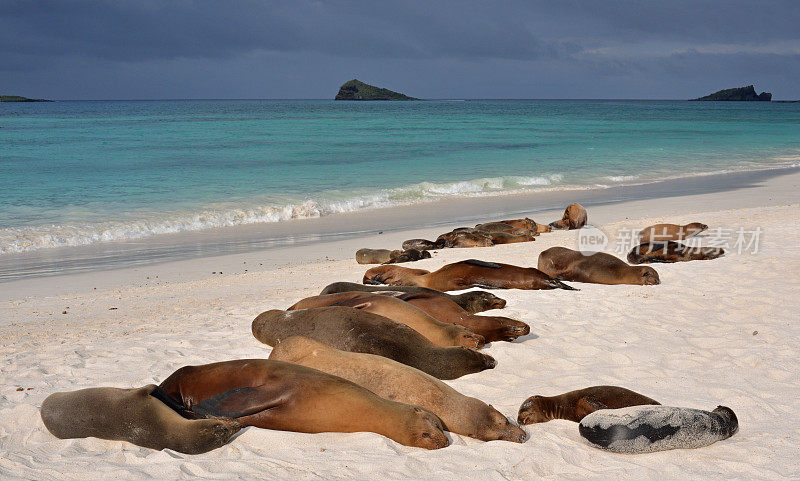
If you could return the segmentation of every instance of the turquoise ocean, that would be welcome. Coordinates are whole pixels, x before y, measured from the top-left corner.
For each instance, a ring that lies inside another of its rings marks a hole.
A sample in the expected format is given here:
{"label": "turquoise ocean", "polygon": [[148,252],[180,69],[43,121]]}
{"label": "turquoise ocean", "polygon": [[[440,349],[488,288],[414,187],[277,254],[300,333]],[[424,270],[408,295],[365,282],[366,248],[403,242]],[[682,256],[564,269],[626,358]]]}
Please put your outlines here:
{"label": "turquoise ocean", "polygon": [[341,102],[322,100],[205,100],[201,101],[63,101],[52,103],[0,103],[0,257],[50,248],[87,245],[244,224],[275,222],[463,196],[482,196],[541,190],[605,187],[714,173],[800,166],[800,103],[742,103],[670,101],[493,101]]}

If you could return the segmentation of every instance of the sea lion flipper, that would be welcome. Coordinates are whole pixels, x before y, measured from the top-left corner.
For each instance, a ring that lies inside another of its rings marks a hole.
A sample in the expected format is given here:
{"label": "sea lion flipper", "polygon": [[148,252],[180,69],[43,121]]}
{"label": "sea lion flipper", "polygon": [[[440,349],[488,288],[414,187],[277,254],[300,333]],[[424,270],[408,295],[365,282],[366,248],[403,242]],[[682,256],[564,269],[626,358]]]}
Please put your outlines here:
{"label": "sea lion flipper", "polygon": [[560,280],[556,279],[558,278],[555,278],[545,281],[547,285],[548,285],[553,288],[569,290],[574,290],[579,291],[580,289],[575,288],[566,284]]}
{"label": "sea lion flipper", "polygon": [[469,259],[467,260],[461,261],[462,263],[467,264],[476,265],[476,266],[492,268],[501,268],[501,266],[500,265],[495,263],[482,261],[474,259]]}
{"label": "sea lion flipper", "polygon": [[593,396],[588,396],[586,397],[581,397],[576,404],[576,414],[579,419],[581,419],[589,414],[593,413],[595,411],[603,409],[609,409],[606,405]]}
{"label": "sea lion flipper", "polygon": [[245,387],[231,390],[201,401],[200,403],[192,407],[192,411],[200,416],[208,417],[238,418],[260,412],[276,406],[279,398],[263,386]]}

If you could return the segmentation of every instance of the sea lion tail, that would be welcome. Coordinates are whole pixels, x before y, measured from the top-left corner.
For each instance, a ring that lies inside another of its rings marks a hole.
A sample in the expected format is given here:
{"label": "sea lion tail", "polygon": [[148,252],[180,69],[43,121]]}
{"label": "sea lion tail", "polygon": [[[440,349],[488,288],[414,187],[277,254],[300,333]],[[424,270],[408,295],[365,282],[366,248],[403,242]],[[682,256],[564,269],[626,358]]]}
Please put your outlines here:
{"label": "sea lion tail", "polygon": [[547,283],[545,284],[552,288],[556,289],[573,290],[579,291],[581,289],[578,289],[568,285],[557,279],[551,279],[545,282]]}

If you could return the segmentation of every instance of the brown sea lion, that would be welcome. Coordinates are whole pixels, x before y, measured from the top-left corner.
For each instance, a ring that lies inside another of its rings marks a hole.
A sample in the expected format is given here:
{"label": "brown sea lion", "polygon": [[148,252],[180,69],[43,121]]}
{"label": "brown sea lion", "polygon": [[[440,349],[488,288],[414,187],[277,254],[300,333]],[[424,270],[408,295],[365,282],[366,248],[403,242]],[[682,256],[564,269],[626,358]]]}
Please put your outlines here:
{"label": "brown sea lion", "polygon": [[261,314],[252,322],[252,331],[257,340],[272,346],[291,336],[300,335],[314,339],[340,350],[381,355],[416,368],[441,379],[452,379],[495,367],[496,362],[492,357],[474,350],[462,347],[443,347],[437,346],[409,327],[381,316],[358,309],[335,306],[291,311],[270,310]]}
{"label": "brown sea lion", "polygon": [[475,398],[465,396],[443,382],[419,370],[384,357],[368,354],[341,351],[305,337],[295,336],[281,342],[270,352],[270,359],[292,362],[343,378],[361,386],[386,399],[422,407],[437,415],[443,421],[445,430],[486,441],[497,440],[524,442],[526,438],[525,431],[513,424],[503,415],[491,406]]}
{"label": "brown sea lion", "polygon": [[596,386],[549,397],[537,395],[529,398],[521,405],[518,415],[518,423],[523,424],[543,423],[555,419],[563,419],[578,422],[587,415],[597,410],[604,409],[615,409],[632,406],[643,405],[659,405],[660,403],[648,397],[618,386]]}
{"label": "brown sea lion", "polygon": [[443,244],[424,239],[411,239],[403,242],[401,247],[405,250],[415,249],[420,251],[435,250],[443,248]]}
{"label": "brown sea lion", "polygon": [[402,251],[398,250],[361,248],[355,254],[356,261],[360,264],[382,264],[389,261],[394,257],[398,256]]}
{"label": "brown sea lion", "polygon": [[503,220],[499,222],[513,226],[512,227],[525,229],[529,230],[533,230],[540,234],[542,233],[551,232],[552,228],[548,225],[544,224],[540,224],[526,217],[527,218],[521,219]]}
{"label": "brown sea lion", "polygon": [[383,316],[410,327],[438,346],[461,346],[471,348],[480,348],[486,343],[483,337],[459,325],[441,322],[420,309],[397,298],[365,292],[347,292],[323,295],[306,298],[291,306],[288,310],[336,306],[352,307]]}
{"label": "brown sea lion", "polygon": [[307,433],[338,432],[375,432],[404,445],[433,449],[445,447],[450,442],[442,430],[443,424],[439,418],[422,408],[384,399],[364,388],[344,379],[307,367],[281,361],[260,359],[244,359],[180,368],[161,383],[160,387],[167,395],[192,413],[203,417],[232,418],[242,425],[277,430]]}
{"label": "brown sea lion", "polygon": [[471,331],[484,337],[486,342],[501,341],[510,341],[530,333],[530,328],[526,323],[506,317],[477,315],[470,313],[454,302],[444,297],[425,293],[405,293],[388,291],[390,292],[376,292],[376,294],[387,295],[392,295],[424,311],[441,322],[456,324],[465,327]]}
{"label": "brown sea lion", "polygon": [[534,231],[519,229],[513,229],[511,233],[501,232],[492,232],[488,233],[493,244],[493,245],[497,245],[514,243],[536,241],[535,237],[539,234]]}
{"label": "brown sea lion", "polygon": [[683,244],[670,241],[665,242],[657,241],[658,242],[643,243],[635,247],[628,253],[627,258],[628,262],[632,264],[653,263],[670,263],[697,260],[706,260],[715,259],[725,254],[724,249],[720,248],[687,246]]}
{"label": "brown sea lion", "polygon": [[491,293],[484,291],[471,291],[456,295],[446,293],[422,287],[406,286],[376,286],[347,282],[335,282],[325,287],[320,293],[320,295],[342,292],[359,291],[367,292],[384,291],[395,291],[409,293],[425,293],[447,298],[451,300],[468,312],[472,314],[488,310],[504,308],[506,304],[505,300]]}
{"label": "brown sea lion", "polygon": [[665,224],[658,224],[646,227],[639,232],[638,236],[640,243],[675,241],[680,241],[698,234],[708,229],[707,225],[697,222],[685,225]]}
{"label": "brown sea lion", "polygon": [[436,241],[437,245],[441,245],[446,248],[491,247],[493,244],[491,237],[488,233],[476,231],[472,229],[456,230],[440,235]]}
{"label": "brown sea lion", "polygon": [[485,232],[501,232],[510,233],[516,229],[532,230],[528,227],[517,227],[505,222],[490,222],[476,225],[475,228],[476,231]]}
{"label": "brown sea lion", "polygon": [[390,260],[383,263],[386,264],[391,264],[398,263],[411,262],[427,258],[431,258],[431,254],[426,250],[411,249],[407,249],[402,251],[396,251],[399,253],[391,256]]}
{"label": "brown sea lion", "polygon": [[52,434],[61,439],[93,437],[110,440],[120,440],[156,450],[169,449],[188,454],[200,454],[217,448],[227,443],[233,435],[241,429],[241,423],[231,419],[186,419],[173,408],[157,397],[160,390],[156,385],[148,385],[140,388],[124,389],[108,387],[92,388],[69,392],[61,392],[50,395],[42,402],[41,417],[46,427]]}
{"label": "brown sea lion", "polygon": [[554,229],[578,229],[584,226],[589,218],[584,207],[577,203],[568,205],[561,220],[553,222],[548,225]]}
{"label": "brown sea lion", "polygon": [[364,284],[381,284],[415,286],[426,287],[441,291],[460,290],[474,287],[535,290],[540,289],[559,289],[575,290],[575,289],[535,268],[526,268],[506,264],[492,263],[472,259],[446,265],[436,271],[431,272],[420,269],[411,269],[398,266],[382,266],[372,268],[366,271],[363,280]]}
{"label": "brown sea lion", "polygon": [[585,255],[581,252],[563,247],[552,247],[540,253],[538,261],[538,269],[550,276],[569,281],[603,284],[655,285],[661,283],[658,274],[651,266],[631,266],[615,256],[605,253],[596,253],[589,255]]}

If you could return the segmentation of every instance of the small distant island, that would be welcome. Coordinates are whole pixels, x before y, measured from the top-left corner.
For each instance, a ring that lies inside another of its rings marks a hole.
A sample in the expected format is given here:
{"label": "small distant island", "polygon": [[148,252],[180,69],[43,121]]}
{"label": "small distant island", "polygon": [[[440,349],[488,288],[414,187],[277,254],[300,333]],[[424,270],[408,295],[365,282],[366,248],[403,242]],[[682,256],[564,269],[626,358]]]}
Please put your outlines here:
{"label": "small distant island", "polygon": [[726,89],[718,91],[712,94],[692,100],[699,101],[771,101],[772,94],[767,92],[763,92],[757,95],[753,85],[743,87]]}
{"label": "small distant island", "polygon": [[367,84],[356,79],[353,79],[341,85],[339,91],[335,97],[335,100],[354,100],[358,101],[381,100],[420,100],[415,98],[387,89],[374,86]]}
{"label": "small distant island", "polygon": [[42,99],[36,99],[28,98],[20,96],[8,95],[0,95],[0,102],[52,102],[52,100]]}

